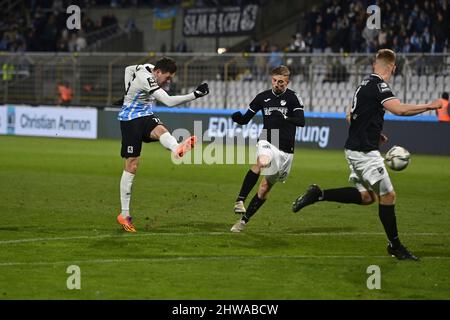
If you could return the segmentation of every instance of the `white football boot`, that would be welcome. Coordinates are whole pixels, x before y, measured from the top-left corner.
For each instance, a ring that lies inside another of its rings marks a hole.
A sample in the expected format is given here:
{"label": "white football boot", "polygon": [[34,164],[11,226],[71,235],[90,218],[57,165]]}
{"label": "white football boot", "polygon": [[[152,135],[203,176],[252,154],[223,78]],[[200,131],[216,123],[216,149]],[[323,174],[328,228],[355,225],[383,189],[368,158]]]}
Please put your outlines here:
{"label": "white football boot", "polygon": [[238,233],[244,230],[245,228],[246,222],[240,219],[232,226],[231,231],[232,232]]}
{"label": "white football boot", "polygon": [[246,208],[245,210],[244,202],[242,201],[236,201],[235,204],[234,208],[234,212],[237,214],[242,214],[246,213]]}

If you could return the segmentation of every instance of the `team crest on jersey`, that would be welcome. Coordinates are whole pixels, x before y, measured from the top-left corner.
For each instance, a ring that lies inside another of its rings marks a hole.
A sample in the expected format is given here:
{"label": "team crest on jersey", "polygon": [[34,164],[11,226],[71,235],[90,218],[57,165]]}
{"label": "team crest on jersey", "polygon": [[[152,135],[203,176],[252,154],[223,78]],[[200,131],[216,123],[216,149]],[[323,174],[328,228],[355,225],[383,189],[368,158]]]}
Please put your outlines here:
{"label": "team crest on jersey", "polygon": [[281,106],[285,106],[286,105],[286,101],[285,100],[281,100],[280,103]]}
{"label": "team crest on jersey", "polygon": [[380,92],[382,93],[391,91],[391,90],[387,84],[383,82],[384,83],[380,83],[377,85]]}
{"label": "team crest on jersey", "polygon": [[156,79],[152,77],[148,77],[150,78],[147,78],[147,80],[150,86],[150,88],[156,87],[158,85]]}

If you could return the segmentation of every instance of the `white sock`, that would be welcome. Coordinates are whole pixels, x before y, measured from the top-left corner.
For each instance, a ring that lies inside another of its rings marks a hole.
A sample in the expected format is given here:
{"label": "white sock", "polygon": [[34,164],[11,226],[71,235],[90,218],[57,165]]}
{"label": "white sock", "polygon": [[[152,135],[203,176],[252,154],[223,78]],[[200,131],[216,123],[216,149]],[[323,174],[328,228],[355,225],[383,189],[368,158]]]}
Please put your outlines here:
{"label": "white sock", "polygon": [[159,139],[160,143],[166,148],[172,151],[172,152],[176,152],[176,150],[179,145],[176,139],[168,132],[162,134]]}
{"label": "white sock", "polygon": [[121,210],[121,214],[124,218],[125,217],[129,216],[129,208],[131,196],[131,193],[132,185],[135,175],[124,170],[121,179],[120,184],[120,188]]}

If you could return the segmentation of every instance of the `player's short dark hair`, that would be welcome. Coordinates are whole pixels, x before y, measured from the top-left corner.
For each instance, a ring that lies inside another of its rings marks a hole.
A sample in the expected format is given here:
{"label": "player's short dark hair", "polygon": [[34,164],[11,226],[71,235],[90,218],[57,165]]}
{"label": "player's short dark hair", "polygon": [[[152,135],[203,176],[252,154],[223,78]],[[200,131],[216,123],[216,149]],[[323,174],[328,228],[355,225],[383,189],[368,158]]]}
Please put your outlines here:
{"label": "player's short dark hair", "polygon": [[396,58],[396,54],[393,50],[389,49],[380,49],[377,53],[375,59],[377,61],[381,61],[387,65],[388,64],[395,64]]}
{"label": "player's short dark hair", "polygon": [[156,62],[154,69],[157,70],[159,70],[163,73],[167,73],[167,72],[171,73],[175,73],[177,70],[177,66],[175,60],[172,59],[167,57],[164,57],[162,58]]}
{"label": "player's short dark hair", "polygon": [[271,70],[271,76],[281,75],[284,76],[290,77],[290,71],[288,67],[283,65],[281,65]]}
{"label": "player's short dark hair", "polygon": [[447,92],[443,92],[442,95],[442,99],[449,100],[449,93]]}

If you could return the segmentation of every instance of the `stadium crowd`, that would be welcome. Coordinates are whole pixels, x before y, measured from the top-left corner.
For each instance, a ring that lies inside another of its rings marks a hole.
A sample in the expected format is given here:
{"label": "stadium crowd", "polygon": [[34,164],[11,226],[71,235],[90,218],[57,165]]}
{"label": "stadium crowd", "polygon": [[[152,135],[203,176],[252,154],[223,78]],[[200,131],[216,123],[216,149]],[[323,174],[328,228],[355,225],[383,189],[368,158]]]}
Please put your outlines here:
{"label": "stadium crowd", "polygon": [[[275,57],[278,51],[297,52],[356,52],[373,53],[379,49],[388,47],[400,53],[426,52],[433,53],[447,52],[449,48],[450,24],[449,0],[422,0],[418,1],[382,0],[375,1],[380,9],[382,29],[367,29],[366,23],[368,16],[367,9],[374,1],[364,0],[353,1],[339,0],[326,0],[319,6],[314,6],[311,11],[303,13],[298,24],[298,32],[292,36],[290,42],[283,47],[263,41],[259,42],[252,41],[248,51],[253,52],[272,52]],[[67,16],[65,11],[68,5],[76,3],[85,8],[96,6],[113,8],[135,6],[162,6],[173,5],[185,7],[194,6],[213,6],[242,5],[253,3],[264,5],[268,0],[133,0],[129,1],[119,0],[82,0],[78,1],[52,0],[24,0],[20,9],[12,12],[0,12],[0,51],[81,51],[88,45],[86,34],[117,24],[116,16],[110,14],[95,22],[82,14],[82,32],[72,32],[65,28]]]}
{"label": "stadium crowd", "polygon": [[61,1],[31,1],[29,5],[24,5],[11,12],[0,12],[0,51],[10,51],[14,52],[31,51],[82,51],[88,44],[88,40],[86,35],[95,31],[105,30],[105,28],[117,26],[118,22],[116,17],[111,13],[107,14],[97,21],[94,21],[82,13],[81,24],[81,31],[75,30],[71,31],[66,28],[67,16],[65,3]]}
{"label": "stadium crowd", "polygon": [[438,53],[448,51],[450,31],[450,13],[448,0],[424,0],[418,1],[380,0],[376,2],[380,9],[381,25],[381,30],[367,28],[366,23],[368,16],[367,9],[374,1],[362,0],[355,1],[335,0],[327,0],[319,7],[315,6],[311,11],[303,14],[298,28],[299,32],[292,36],[290,43],[286,46],[286,51],[293,52],[310,52],[314,53],[327,52],[356,52],[373,53],[382,48],[391,48],[398,53],[412,53],[419,52]]}
{"label": "stadium crowd", "polygon": [[[155,7],[178,6],[184,7],[231,6],[239,6],[251,3],[263,5],[266,0],[142,0],[81,0],[77,1],[57,0],[24,0],[18,8],[9,12],[0,11],[0,51],[20,52],[27,51],[81,51],[85,49],[91,40],[86,36],[95,31],[99,31],[118,25],[118,19],[111,13],[94,22],[82,12],[81,31],[71,31],[66,28],[67,13],[66,9],[69,5],[76,4],[83,8],[123,8],[137,6]],[[125,31],[136,29],[134,22],[131,21],[124,26]]]}

